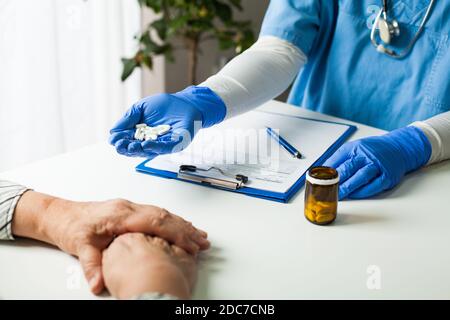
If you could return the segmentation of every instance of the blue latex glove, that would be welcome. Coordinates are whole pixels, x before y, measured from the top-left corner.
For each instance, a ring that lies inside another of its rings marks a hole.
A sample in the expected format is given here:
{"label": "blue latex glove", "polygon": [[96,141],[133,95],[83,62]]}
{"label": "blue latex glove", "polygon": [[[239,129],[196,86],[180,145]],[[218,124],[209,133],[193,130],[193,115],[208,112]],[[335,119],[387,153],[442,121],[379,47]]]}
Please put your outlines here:
{"label": "blue latex glove", "polygon": [[[220,122],[224,119],[226,112],[226,107],[221,98],[208,88],[191,86],[180,92],[173,94],[161,94],[148,97],[133,105],[111,130],[110,143],[115,146],[118,153],[128,156],[133,156],[153,158],[158,155],[178,152],[184,149],[192,140],[199,129],[209,127]],[[165,124],[171,125],[172,129],[169,133],[160,137],[154,141],[139,141],[134,138],[135,130],[135,126],[141,123],[145,123],[150,126],[155,126]]]}
{"label": "blue latex glove", "polygon": [[392,188],[397,185],[406,173],[413,171],[425,165],[428,161],[431,155],[431,147],[430,143],[425,135],[420,129],[413,126],[398,129],[381,136],[366,138],[344,144],[333,156],[331,156],[323,165],[336,168],[340,175],[339,198],[341,200],[347,198],[358,199],[371,197],[381,192]]}

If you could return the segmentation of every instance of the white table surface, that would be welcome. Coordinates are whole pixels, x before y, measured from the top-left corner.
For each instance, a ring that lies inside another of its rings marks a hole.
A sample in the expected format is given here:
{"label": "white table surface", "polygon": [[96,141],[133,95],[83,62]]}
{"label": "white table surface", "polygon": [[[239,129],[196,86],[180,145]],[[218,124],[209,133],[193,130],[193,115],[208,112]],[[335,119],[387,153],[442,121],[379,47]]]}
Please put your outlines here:
{"label": "white table surface", "polygon": [[[105,144],[99,144],[32,164],[0,175],[0,177],[20,182],[40,191],[75,200],[101,200],[113,198],[124,198],[137,202],[161,206],[190,220],[196,225],[208,231],[213,245],[210,251],[202,255],[198,282],[194,298],[219,299],[335,299],[450,298],[450,161],[435,165],[409,175],[398,188],[374,199],[340,202],[338,219],[333,225],[325,227],[316,226],[306,221],[303,215],[303,190],[288,204],[282,204],[180,182],[136,173],[134,167],[142,160],[123,157],[116,154],[113,148]],[[0,243],[0,299],[38,298],[83,299],[97,298],[89,292],[76,259],[55,249],[30,240]],[[266,110],[330,120],[341,120],[275,102],[271,102],[261,108]],[[374,265],[380,272],[381,289],[368,289],[368,267]],[[384,132],[358,124],[358,130],[352,139]]]}

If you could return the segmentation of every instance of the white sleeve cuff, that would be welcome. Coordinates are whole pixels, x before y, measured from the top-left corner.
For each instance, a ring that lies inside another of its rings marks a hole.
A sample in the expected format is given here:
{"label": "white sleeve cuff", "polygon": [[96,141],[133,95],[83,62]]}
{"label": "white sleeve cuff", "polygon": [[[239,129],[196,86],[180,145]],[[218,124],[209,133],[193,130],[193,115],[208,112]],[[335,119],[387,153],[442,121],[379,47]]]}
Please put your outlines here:
{"label": "white sleeve cuff", "polygon": [[422,130],[427,137],[432,147],[432,153],[427,165],[450,159],[450,111],[438,115],[427,120],[423,121],[414,122],[412,125]]}

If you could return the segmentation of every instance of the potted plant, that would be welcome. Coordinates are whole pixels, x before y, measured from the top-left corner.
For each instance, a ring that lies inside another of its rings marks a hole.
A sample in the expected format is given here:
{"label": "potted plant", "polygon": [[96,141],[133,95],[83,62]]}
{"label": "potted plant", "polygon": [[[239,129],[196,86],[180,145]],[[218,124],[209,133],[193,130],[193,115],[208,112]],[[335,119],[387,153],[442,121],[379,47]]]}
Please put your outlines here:
{"label": "potted plant", "polygon": [[122,81],[126,80],[136,68],[145,66],[152,70],[153,64],[153,56],[164,55],[168,61],[174,62],[173,53],[175,49],[174,42],[178,39],[189,55],[188,71],[190,84],[195,84],[198,59],[200,52],[200,44],[204,41],[213,39],[217,40],[218,45],[221,50],[234,48],[238,55],[254,43],[254,34],[252,30],[250,21],[238,21],[233,17],[234,10],[242,11],[241,0],[138,0],[141,6],[149,8],[159,15],[158,19],[148,24],[142,32],[135,37],[139,43],[139,47],[134,57],[122,59],[123,65]]}

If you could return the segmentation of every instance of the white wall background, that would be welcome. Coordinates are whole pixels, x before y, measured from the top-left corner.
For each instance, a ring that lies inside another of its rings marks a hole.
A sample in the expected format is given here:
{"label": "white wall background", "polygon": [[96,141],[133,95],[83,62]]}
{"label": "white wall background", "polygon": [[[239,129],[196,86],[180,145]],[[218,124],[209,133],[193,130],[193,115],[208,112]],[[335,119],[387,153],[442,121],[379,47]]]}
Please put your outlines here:
{"label": "white wall background", "polygon": [[0,172],[26,163],[107,139],[109,129],[129,105],[141,96],[140,74],[136,73],[124,84],[120,83],[121,65],[120,57],[134,53],[135,47],[133,37],[140,28],[140,10],[136,0],[0,0]]}

